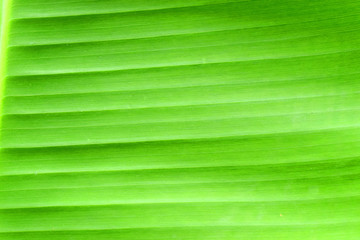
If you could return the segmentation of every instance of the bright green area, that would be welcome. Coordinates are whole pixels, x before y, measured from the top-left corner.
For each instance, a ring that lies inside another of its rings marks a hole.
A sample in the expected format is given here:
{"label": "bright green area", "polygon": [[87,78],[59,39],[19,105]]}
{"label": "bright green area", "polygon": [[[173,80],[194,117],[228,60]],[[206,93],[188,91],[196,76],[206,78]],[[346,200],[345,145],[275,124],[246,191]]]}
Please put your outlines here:
{"label": "bright green area", "polygon": [[329,0],[321,1],[297,0],[88,0],[3,0],[1,6],[1,89],[2,95],[0,153],[0,240],[7,240],[241,240],[360,240],[360,2],[355,0]]}

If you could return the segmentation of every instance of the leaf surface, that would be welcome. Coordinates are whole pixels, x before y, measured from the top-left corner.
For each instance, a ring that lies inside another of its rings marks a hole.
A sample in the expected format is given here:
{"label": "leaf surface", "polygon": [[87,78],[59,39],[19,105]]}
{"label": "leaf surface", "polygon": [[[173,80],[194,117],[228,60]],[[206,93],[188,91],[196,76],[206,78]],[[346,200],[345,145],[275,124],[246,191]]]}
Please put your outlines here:
{"label": "leaf surface", "polygon": [[65,239],[80,240],[104,239],[141,240],[355,240],[360,239],[360,60],[360,2],[353,0],[310,1],[306,0],[99,0],[3,0],[1,6],[1,83],[0,238],[4,240],[61,240]]}

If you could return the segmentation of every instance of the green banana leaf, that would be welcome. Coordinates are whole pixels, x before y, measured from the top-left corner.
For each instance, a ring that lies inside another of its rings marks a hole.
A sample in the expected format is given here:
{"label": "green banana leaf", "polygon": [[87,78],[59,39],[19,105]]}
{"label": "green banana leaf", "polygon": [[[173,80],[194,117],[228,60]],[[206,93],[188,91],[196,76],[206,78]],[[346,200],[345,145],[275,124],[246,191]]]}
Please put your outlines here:
{"label": "green banana leaf", "polygon": [[1,73],[0,240],[294,240],[360,240],[360,1],[350,0],[2,0],[1,5]]}

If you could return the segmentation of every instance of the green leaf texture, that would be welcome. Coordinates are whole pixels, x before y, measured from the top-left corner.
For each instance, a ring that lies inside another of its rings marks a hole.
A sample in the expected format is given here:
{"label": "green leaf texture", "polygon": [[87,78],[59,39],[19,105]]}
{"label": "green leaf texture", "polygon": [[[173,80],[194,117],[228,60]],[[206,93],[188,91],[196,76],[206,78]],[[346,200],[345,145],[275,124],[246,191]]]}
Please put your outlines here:
{"label": "green leaf texture", "polygon": [[360,1],[353,0],[13,0],[3,0],[1,24],[1,89],[0,240],[296,240],[360,240]]}

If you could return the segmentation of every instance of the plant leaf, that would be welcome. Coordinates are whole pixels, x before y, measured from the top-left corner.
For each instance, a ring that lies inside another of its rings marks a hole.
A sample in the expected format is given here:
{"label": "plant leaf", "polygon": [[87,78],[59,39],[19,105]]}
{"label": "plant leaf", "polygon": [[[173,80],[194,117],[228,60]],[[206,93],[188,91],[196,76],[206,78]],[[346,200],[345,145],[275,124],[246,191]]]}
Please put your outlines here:
{"label": "plant leaf", "polygon": [[77,0],[3,0],[1,6],[1,93],[0,240],[64,240],[118,239],[127,240],[241,240],[360,240],[360,125],[359,90],[360,2],[353,0],[329,0],[323,1],[283,0]]}

